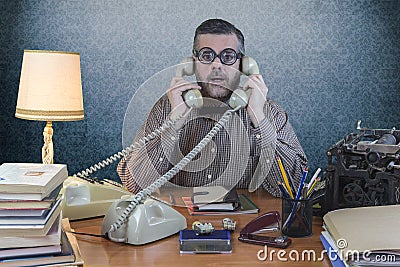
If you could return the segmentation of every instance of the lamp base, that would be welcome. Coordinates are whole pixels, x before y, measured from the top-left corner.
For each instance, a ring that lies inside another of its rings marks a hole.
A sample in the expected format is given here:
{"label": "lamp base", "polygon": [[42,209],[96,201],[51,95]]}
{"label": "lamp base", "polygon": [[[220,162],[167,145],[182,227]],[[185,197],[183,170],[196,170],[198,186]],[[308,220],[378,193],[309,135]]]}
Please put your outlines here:
{"label": "lamp base", "polygon": [[43,132],[44,142],[44,144],[42,148],[42,160],[43,164],[52,164],[54,163],[54,159],[53,158],[54,154],[52,138],[53,134],[52,123],[51,121],[47,121],[46,125]]}

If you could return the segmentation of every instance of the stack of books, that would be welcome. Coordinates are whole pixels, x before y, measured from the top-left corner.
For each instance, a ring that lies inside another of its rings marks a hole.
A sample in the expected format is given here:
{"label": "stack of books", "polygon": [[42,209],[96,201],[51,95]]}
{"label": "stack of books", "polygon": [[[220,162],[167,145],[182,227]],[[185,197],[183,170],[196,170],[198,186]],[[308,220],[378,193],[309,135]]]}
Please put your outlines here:
{"label": "stack of books", "polygon": [[75,259],[74,253],[66,234],[62,228],[62,214],[61,205],[62,197],[58,195],[64,181],[68,176],[66,165],[58,164],[18,163],[5,163],[0,166],[0,266],[29,266],[37,264],[43,265],[56,264],[73,263]]}
{"label": "stack of books", "polygon": [[320,237],[331,262],[333,267],[354,266],[400,266],[400,235],[398,229],[398,225],[400,218],[400,205],[389,205],[387,206],[374,206],[368,207],[348,208],[331,211],[324,215],[323,220],[323,224],[324,230]]}

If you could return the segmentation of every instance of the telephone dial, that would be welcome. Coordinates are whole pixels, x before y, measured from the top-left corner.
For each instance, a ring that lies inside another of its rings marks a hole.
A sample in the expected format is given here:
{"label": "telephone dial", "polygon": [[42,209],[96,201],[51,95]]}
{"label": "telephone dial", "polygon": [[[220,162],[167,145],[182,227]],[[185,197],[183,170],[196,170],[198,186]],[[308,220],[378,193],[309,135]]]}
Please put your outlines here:
{"label": "telephone dial", "polygon": [[[186,220],[184,216],[165,203],[147,197],[154,192],[155,192],[188,164],[212,139],[225,125],[230,119],[234,112],[242,108],[246,107],[251,90],[244,91],[240,89],[236,89],[232,94],[229,104],[232,109],[225,112],[221,118],[199,144],[196,145],[185,157],[166,173],[157,179],[154,183],[138,192],[134,195],[124,190],[117,190],[113,189],[114,195],[110,196],[113,203],[108,202],[108,210],[105,214],[102,227],[102,235],[116,242],[123,242],[135,245],[140,245],[152,242],[179,232],[187,227]],[[185,114],[173,119],[169,119],[158,129],[128,147],[108,158],[75,175],[73,179],[80,179],[87,180],[89,175],[98,170],[112,163],[126,155],[130,152],[143,146],[148,142],[158,136],[167,129],[174,125],[174,123],[182,118]],[[199,108],[204,104],[199,90],[189,90],[183,94],[184,101],[190,108],[189,113],[192,108]],[[190,76],[194,74],[194,60],[190,57],[186,57],[177,68],[176,75],[181,77],[186,76]],[[258,74],[259,70],[257,64],[252,58],[246,56],[242,58],[242,71],[244,75]],[[71,184],[80,190],[75,190],[66,182],[64,185],[63,193],[71,192],[71,196],[78,195],[79,191],[86,192],[91,191],[83,185],[82,189],[74,180]],[[84,211],[84,207],[90,210],[90,200],[84,199],[65,197],[63,201],[72,203],[75,201]],[[80,212],[78,218],[84,215]]]}

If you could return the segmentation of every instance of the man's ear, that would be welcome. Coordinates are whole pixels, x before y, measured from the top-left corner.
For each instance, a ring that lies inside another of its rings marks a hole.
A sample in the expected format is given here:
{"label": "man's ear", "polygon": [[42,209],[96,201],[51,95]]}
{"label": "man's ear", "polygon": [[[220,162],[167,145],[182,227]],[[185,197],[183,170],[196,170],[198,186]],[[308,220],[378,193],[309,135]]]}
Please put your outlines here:
{"label": "man's ear", "polygon": [[196,72],[196,58],[192,53],[193,65],[193,71],[195,75]]}

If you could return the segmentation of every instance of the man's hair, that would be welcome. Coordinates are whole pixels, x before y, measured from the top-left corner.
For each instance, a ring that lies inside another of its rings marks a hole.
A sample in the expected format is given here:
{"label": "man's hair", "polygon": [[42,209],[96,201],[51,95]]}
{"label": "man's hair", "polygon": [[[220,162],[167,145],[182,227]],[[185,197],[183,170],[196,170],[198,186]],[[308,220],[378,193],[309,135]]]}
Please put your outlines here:
{"label": "man's hair", "polygon": [[224,20],[220,19],[210,19],[201,23],[196,29],[193,44],[193,49],[199,50],[199,35],[204,34],[213,34],[226,35],[233,34],[237,36],[238,42],[238,52],[245,53],[244,38],[243,33],[232,24]]}

